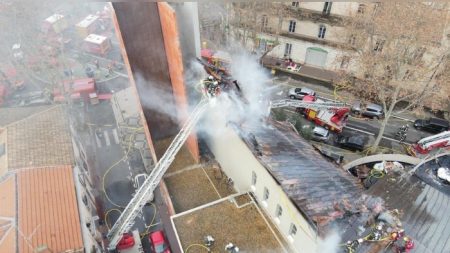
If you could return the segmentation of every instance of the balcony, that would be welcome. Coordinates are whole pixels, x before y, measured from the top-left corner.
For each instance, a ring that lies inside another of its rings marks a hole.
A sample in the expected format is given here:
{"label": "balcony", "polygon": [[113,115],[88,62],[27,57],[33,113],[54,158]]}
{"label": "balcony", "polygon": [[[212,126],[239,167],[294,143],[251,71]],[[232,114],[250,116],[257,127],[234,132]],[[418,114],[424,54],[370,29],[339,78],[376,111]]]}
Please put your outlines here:
{"label": "balcony", "polygon": [[300,20],[312,20],[310,21],[334,25],[339,25],[343,23],[348,17],[340,15],[328,13],[328,14],[321,11],[317,11],[293,6],[285,6],[285,11],[287,11],[288,15],[293,15],[291,16],[295,17]]}
{"label": "balcony", "polygon": [[350,45],[340,42],[333,41],[319,38],[311,36],[295,33],[284,31],[280,31],[280,36],[293,39],[305,41],[309,42],[328,46],[348,50],[354,50]]}

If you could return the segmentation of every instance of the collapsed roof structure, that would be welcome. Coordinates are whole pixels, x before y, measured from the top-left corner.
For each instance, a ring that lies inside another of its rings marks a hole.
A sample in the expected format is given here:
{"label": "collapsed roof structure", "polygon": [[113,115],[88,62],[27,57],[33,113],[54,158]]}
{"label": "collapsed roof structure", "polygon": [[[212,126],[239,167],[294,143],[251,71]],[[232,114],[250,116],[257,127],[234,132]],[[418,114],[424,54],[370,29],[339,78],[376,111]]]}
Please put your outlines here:
{"label": "collapsed roof structure", "polygon": [[239,127],[241,136],[255,156],[280,185],[284,191],[299,210],[307,217],[309,221],[320,229],[338,218],[342,218],[345,212],[356,212],[353,204],[362,196],[362,188],[354,177],[340,169],[337,165],[327,160],[310,144],[292,130],[290,126],[272,121],[265,127],[250,125],[244,125]]}

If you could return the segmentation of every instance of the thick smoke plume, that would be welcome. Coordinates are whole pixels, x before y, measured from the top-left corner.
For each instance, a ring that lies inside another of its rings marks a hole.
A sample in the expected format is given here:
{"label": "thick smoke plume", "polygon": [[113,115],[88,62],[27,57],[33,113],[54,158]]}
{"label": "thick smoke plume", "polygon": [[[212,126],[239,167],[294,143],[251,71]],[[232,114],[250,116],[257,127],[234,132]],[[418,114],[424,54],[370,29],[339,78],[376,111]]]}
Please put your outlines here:
{"label": "thick smoke plume", "polygon": [[319,239],[318,247],[316,253],[325,253],[323,252],[330,253],[338,253],[340,248],[339,246],[341,239],[341,238],[339,234],[336,230],[332,230],[324,239]]}

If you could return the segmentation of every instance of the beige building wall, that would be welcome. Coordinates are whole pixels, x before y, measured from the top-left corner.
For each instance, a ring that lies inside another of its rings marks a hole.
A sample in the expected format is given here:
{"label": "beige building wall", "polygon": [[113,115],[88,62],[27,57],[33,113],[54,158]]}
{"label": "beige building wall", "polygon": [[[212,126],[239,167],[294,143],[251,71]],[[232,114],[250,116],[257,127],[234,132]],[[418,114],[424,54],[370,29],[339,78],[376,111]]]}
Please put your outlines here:
{"label": "beige building wall", "polygon": [[[210,128],[215,130],[216,135],[209,138],[208,144],[227,176],[231,177],[238,192],[253,192],[264,211],[269,215],[273,222],[277,225],[279,230],[289,243],[294,252],[302,252],[307,253],[316,252],[318,240],[314,227],[310,226],[279,185],[270,174],[259,162],[234,130],[226,126],[225,121],[217,117],[213,117],[213,113],[207,112],[209,116],[206,122]],[[289,234],[292,224],[297,227],[297,233],[293,236]],[[282,209],[282,215],[276,218],[276,213],[278,204]],[[269,192],[269,198],[266,200],[263,199],[265,187]],[[256,184],[252,185],[252,176],[253,172],[256,176]]]}
{"label": "beige building wall", "polygon": [[[330,14],[334,15],[347,16],[352,15],[357,9],[360,3],[354,2],[332,2],[332,5]],[[323,12],[325,2],[300,2],[299,4],[299,8],[302,8],[319,12]]]}

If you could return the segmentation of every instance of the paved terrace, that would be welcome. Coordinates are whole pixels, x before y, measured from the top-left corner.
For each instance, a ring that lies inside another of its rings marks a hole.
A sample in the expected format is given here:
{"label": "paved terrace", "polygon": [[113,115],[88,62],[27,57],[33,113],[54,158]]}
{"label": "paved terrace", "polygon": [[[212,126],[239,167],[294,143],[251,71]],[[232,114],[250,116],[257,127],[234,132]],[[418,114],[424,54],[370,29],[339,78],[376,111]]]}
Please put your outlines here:
{"label": "paved terrace", "polygon": [[283,245],[279,235],[274,229],[272,224],[266,219],[257,205],[249,195],[236,194],[196,208],[186,212],[172,216],[173,223],[178,234],[179,240],[185,253],[204,252],[208,251],[197,244],[203,244],[204,236],[209,235],[213,236],[215,240],[215,245],[211,248],[213,252],[222,252],[226,244],[231,242],[237,246],[243,252],[256,252],[260,253],[287,252]]}

